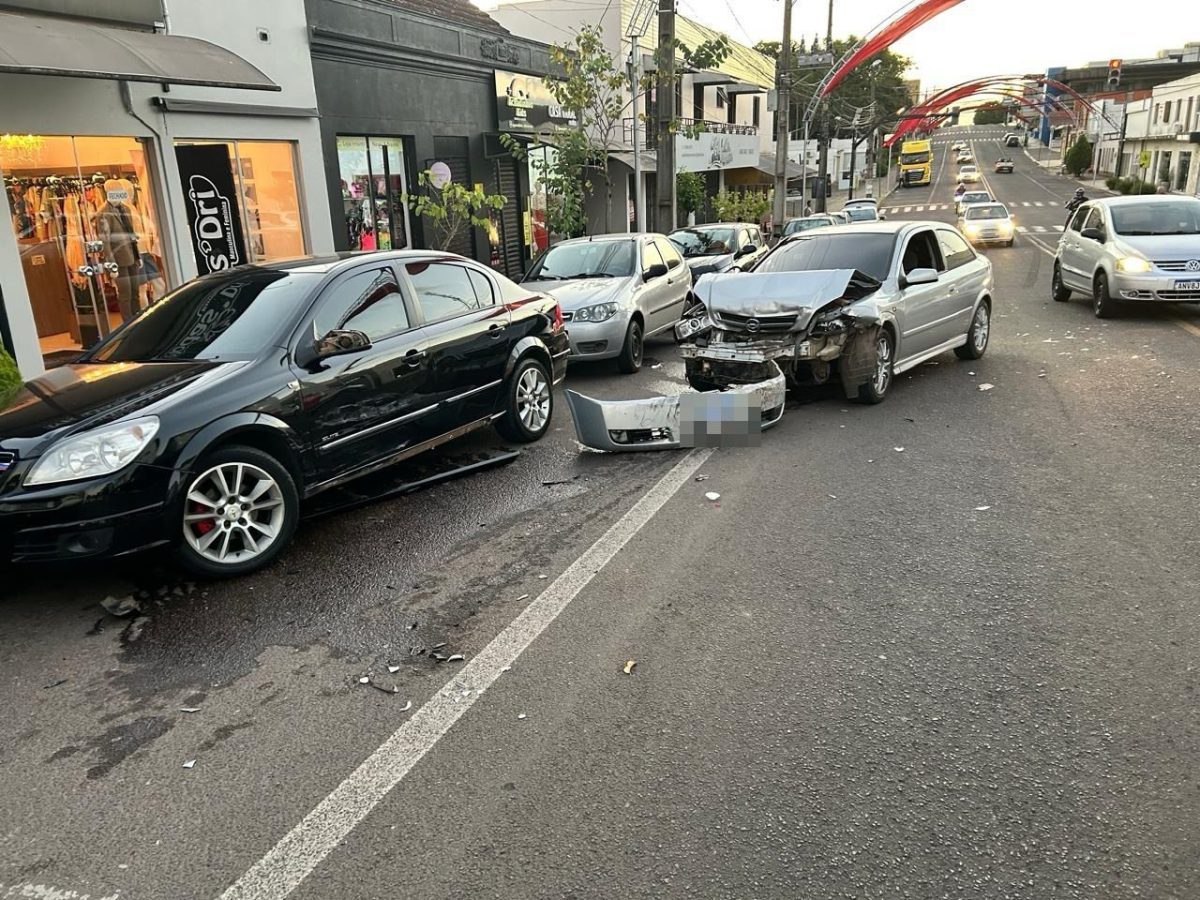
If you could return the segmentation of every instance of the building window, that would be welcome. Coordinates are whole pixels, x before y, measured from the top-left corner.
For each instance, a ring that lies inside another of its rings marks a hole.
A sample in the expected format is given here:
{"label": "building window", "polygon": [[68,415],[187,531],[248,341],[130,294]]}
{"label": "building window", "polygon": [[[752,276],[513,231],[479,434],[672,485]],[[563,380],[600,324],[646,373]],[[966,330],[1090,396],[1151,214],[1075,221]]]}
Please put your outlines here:
{"label": "building window", "polygon": [[160,298],[169,287],[146,144],[134,137],[91,137],[86,136],[0,135],[0,167],[41,349],[48,367],[63,363]]}
{"label": "building window", "polygon": [[1184,191],[1187,187],[1190,170],[1192,155],[1192,151],[1181,151],[1179,155],[1175,186],[1175,190]]}
{"label": "building window", "polygon": [[719,109],[724,109],[726,105],[726,96],[724,90],[718,86],[715,91],[716,99],[716,107]]}
{"label": "building window", "polygon": [[1188,100],[1187,111],[1184,119],[1185,129],[1190,130],[1190,126],[1192,121],[1194,98],[1190,97]]}
{"label": "building window", "polygon": [[402,139],[397,137],[338,136],[336,140],[339,165],[340,190],[343,202],[344,224],[349,250],[399,249],[411,246],[408,211],[403,202],[406,191],[406,179]]}
{"label": "building window", "polygon": [[761,99],[758,95],[753,98],[752,111],[752,124],[756,127],[760,125],[761,105]]}
{"label": "building window", "polygon": [[177,148],[193,146],[224,146],[227,151],[237,197],[247,262],[252,264],[301,256],[308,252],[300,209],[294,143],[284,141],[210,141],[188,140],[175,142]]}
{"label": "building window", "polygon": [[1152,120],[1152,124],[1157,124],[1159,120],[1160,104],[1155,104],[1153,110]]}
{"label": "building window", "polygon": [[1162,121],[1165,123],[1170,123],[1171,119],[1171,108],[1172,104],[1171,101],[1165,101],[1163,105],[1163,116]]}

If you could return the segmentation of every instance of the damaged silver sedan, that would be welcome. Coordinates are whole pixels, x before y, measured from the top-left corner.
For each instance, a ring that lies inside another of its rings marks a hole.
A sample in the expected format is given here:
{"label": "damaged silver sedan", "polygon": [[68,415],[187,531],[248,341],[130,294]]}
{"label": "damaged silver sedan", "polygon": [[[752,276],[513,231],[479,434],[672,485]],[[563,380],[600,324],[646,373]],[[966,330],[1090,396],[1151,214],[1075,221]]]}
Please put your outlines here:
{"label": "damaged silver sedan", "polygon": [[993,276],[990,261],[976,253],[954,227],[930,222],[901,222],[822,229],[784,240],[750,272],[704,276],[694,288],[697,301],[676,328],[690,386],[704,392],[760,382],[778,367],[790,387],[825,384],[837,378],[849,399],[876,404],[886,397],[895,376],[951,349],[962,359],[979,359],[987,349],[993,300]]}

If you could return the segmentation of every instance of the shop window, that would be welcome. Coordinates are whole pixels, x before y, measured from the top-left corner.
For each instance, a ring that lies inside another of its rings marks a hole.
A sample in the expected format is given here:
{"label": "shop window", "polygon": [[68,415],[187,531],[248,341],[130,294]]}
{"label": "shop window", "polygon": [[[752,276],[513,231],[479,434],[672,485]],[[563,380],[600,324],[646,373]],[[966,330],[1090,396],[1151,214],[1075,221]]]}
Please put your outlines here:
{"label": "shop window", "polygon": [[66,361],[166,294],[168,282],[145,143],[133,137],[48,136],[0,134],[0,166],[42,352],[49,367]]}
{"label": "shop window", "polygon": [[349,250],[400,249],[410,247],[408,211],[403,201],[406,190],[406,177],[402,139],[395,137],[338,136],[336,140],[339,165],[340,188],[343,201],[344,222]]}
{"label": "shop window", "polygon": [[1182,191],[1186,189],[1190,172],[1192,157],[1191,151],[1180,151],[1175,186],[1175,190]]}
{"label": "shop window", "polygon": [[[226,148],[233,189],[236,197],[240,237],[239,246],[246,254],[234,264],[267,262],[306,255],[307,247],[301,214],[294,146],[291,142],[245,141],[189,141],[176,143],[186,195],[190,177],[179,149],[196,146],[220,146]],[[202,273],[210,271],[198,255],[198,269]]]}

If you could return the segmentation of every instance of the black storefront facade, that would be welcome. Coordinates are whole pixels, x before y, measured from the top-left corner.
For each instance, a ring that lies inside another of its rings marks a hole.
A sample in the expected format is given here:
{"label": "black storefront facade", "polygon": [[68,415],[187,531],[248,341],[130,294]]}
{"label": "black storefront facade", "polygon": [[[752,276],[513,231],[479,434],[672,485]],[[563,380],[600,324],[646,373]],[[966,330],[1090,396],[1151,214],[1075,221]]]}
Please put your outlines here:
{"label": "black storefront facade", "polygon": [[538,246],[530,212],[530,164],[513,158],[499,142],[500,108],[507,108],[498,94],[516,79],[521,89],[539,94],[538,83],[551,69],[548,46],[515,37],[465,0],[307,0],[311,47],[335,243],[338,249],[389,249],[431,246],[421,222],[410,215],[400,198],[415,187],[418,173],[442,163],[456,182],[506,196],[508,203],[496,216],[494,229],[472,229],[451,249],[493,266],[511,277],[519,277]]}

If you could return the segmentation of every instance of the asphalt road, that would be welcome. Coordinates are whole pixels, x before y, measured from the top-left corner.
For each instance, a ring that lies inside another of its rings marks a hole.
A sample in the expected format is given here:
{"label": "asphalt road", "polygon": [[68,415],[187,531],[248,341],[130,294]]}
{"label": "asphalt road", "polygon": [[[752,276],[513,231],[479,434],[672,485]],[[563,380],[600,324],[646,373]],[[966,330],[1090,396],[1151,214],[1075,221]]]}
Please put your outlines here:
{"label": "asphalt road", "polygon": [[[1200,779],[1197,448],[1200,314],[1188,309],[1145,310],[1100,323],[1085,302],[1051,303],[1048,248],[1074,183],[1018,158],[1017,173],[987,179],[1024,228],[1014,248],[989,249],[998,284],[992,344],[985,359],[967,364],[948,354],[901,377],[884,405],[863,408],[826,393],[797,398],[759,448],[617,457],[579,451],[563,404],[550,437],[505,466],[362,509],[314,518],[274,570],[233,584],[181,584],[157,558],[111,570],[27,571],[0,604],[0,898],[335,897],[1191,898],[1200,895]],[[570,385],[601,396],[644,396],[680,387],[683,371],[669,343],[635,378],[600,367],[571,369]],[[951,219],[952,170],[929,189],[891,194],[889,217]],[[140,623],[104,615],[99,600],[138,589],[148,593]],[[986,172],[1001,150],[982,130],[966,131]],[[450,451],[456,459],[483,459],[504,445],[486,437]],[[428,652],[440,643],[466,660],[438,663]],[[395,694],[358,683],[366,675]]]}

